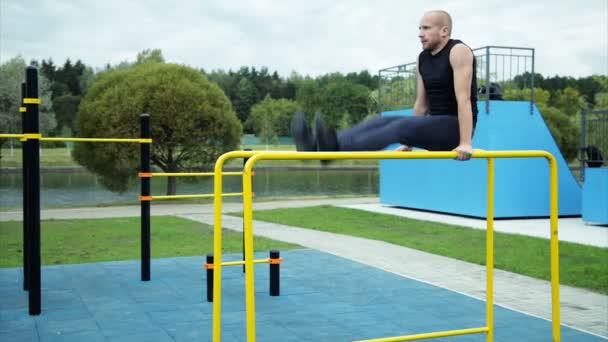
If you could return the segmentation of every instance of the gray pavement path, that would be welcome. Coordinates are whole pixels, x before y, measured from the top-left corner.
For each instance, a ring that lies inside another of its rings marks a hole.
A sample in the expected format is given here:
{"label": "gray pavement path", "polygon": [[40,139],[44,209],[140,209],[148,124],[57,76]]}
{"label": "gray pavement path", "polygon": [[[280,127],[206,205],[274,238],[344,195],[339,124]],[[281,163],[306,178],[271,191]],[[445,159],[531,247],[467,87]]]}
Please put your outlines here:
{"label": "gray pavement path", "polygon": [[[52,219],[91,218],[130,217],[136,217],[141,215],[139,206],[113,206],[109,207],[92,207],[76,208],[54,209],[46,209],[41,211],[41,220]],[[322,199],[286,200],[262,202],[254,202],[254,210],[258,210],[278,208],[314,206],[327,204],[336,205],[341,205],[363,203],[378,203],[377,197],[363,197],[361,198],[350,198],[338,199],[334,198]],[[151,215],[158,216],[203,213],[213,213],[214,209],[213,204],[152,204]],[[0,221],[22,221],[22,211],[18,210],[16,211],[0,211]],[[241,202],[224,202],[223,207],[223,213],[239,211],[243,210]]]}

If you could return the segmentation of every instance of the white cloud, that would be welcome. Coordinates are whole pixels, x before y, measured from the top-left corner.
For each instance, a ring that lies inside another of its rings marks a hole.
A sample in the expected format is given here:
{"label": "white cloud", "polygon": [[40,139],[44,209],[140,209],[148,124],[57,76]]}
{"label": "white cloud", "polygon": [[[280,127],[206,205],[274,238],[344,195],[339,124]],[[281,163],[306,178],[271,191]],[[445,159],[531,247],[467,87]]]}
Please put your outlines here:
{"label": "white cloud", "polygon": [[177,2],[151,1],[38,0],[25,3],[19,0],[1,0],[0,5],[0,63],[20,53],[26,60],[51,58],[57,63],[63,63],[68,57],[98,67],[134,59],[138,52],[148,48],[161,48],[167,60],[207,69],[236,69],[243,65],[266,66],[286,77],[292,71],[313,75],[335,71],[346,72],[367,69],[374,74],[381,68],[414,61],[421,48],[417,40],[417,29],[420,16],[427,10],[441,8],[450,12],[454,19],[454,36],[474,47],[497,45],[532,47],[536,52],[536,70],[546,75],[582,76],[608,73],[608,0],[516,1],[506,2],[497,0],[475,1],[365,1],[361,0],[339,1],[286,1],[252,0],[248,1],[186,0]]}

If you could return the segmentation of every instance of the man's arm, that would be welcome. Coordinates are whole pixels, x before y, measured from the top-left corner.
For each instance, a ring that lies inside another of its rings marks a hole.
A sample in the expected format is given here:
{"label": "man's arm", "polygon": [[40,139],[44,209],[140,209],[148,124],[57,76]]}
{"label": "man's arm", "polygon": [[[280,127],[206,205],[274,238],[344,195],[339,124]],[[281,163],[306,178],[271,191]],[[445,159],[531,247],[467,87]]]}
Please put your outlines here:
{"label": "man's arm", "polygon": [[[426,114],[428,110],[428,100],[424,86],[424,83],[421,76],[419,69],[418,62],[417,69],[417,92],[416,99],[413,110],[413,116],[422,116]],[[412,150],[411,146],[402,145],[395,150],[399,151],[410,151]]]}
{"label": "man's arm", "polygon": [[472,69],[474,56],[471,50],[464,44],[456,44],[450,52],[450,61],[454,75],[454,89],[456,97],[458,109],[458,115],[460,139],[459,146],[455,149],[458,153],[457,160],[466,160],[470,159],[472,152],[473,117],[470,99],[471,97],[471,86],[473,71]]}
{"label": "man's arm", "polygon": [[413,114],[417,116],[421,116],[426,114],[428,110],[428,100],[424,86],[424,83],[421,76],[419,69],[419,62],[417,65],[417,93],[416,100],[414,105]]}

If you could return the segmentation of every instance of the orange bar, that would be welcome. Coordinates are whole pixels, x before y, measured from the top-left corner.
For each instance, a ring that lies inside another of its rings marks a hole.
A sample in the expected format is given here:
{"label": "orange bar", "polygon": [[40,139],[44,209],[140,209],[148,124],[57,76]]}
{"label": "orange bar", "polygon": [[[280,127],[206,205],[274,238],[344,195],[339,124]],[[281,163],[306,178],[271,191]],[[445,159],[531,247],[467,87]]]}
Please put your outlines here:
{"label": "orange bar", "polygon": [[269,261],[270,264],[278,264],[282,263],[283,259],[281,258],[273,259],[275,258],[270,258]]}
{"label": "orange bar", "polygon": [[150,172],[139,172],[138,175],[140,178],[150,178],[152,177],[152,173]]}
{"label": "orange bar", "polygon": [[139,200],[142,201],[149,201],[153,200],[153,196],[139,196]]}

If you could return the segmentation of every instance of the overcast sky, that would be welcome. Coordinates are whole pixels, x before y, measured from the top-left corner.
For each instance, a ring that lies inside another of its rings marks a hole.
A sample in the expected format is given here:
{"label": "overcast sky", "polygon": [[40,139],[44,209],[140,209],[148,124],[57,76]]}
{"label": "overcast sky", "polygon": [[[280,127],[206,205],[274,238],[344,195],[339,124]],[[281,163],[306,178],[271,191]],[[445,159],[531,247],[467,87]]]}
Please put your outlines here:
{"label": "overcast sky", "polygon": [[453,38],[461,39],[473,48],[492,45],[536,48],[536,70],[546,76],[559,75],[576,77],[608,73],[608,0],[444,0],[397,0],[393,1],[333,0],[268,1],[264,0],[237,1],[223,0],[151,0],[147,1],[111,0],[0,0],[0,64],[19,54],[27,60],[52,58],[56,64],[63,64],[68,57],[97,68],[127,60],[133,61],[140,50],[155,48],[161,49],[166,60],[205,69],[237,69],[241,66],[267,66],[271,71],[277,70],[281,76],[288,76],[292,71],[313,76],[336,71],[343,73],[368,69],[372,74],[383,68],[414,61],[421,49],[417,36],[420,17],[427,10],[444,9],[452,14],[454,22]]}

